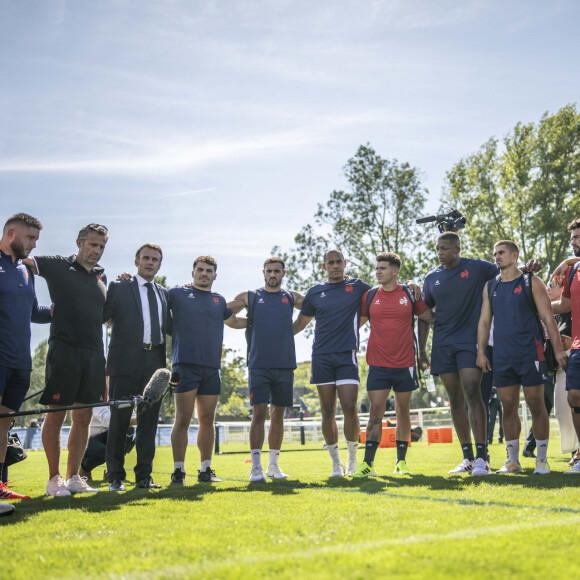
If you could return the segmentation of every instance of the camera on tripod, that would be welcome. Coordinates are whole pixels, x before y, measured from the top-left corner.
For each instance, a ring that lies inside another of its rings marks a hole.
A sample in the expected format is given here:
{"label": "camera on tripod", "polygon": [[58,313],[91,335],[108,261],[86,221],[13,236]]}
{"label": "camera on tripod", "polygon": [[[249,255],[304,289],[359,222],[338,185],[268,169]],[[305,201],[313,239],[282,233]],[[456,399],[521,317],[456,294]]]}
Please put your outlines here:
{"label": "camera on tripod", "polygon": [[452,231],[456,231],[465,228],[466,219],[457,209],[450,208],[449,212],[445,214],[441,214],[434,216],[429,216],[416,219],[416,223],[419,224],[435,222],[438,228],[441,233]]}

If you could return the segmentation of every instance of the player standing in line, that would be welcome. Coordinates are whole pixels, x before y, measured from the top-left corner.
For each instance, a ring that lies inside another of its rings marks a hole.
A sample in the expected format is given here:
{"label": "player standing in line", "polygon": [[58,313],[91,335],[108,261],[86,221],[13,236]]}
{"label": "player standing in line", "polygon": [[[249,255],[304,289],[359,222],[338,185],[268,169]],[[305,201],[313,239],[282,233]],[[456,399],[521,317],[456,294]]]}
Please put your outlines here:
{"label": "player standing in line", "polygon": [[[471,473],[475,475],[488,475],[490,471],[487,461],[486,414],[481,392],[481,370],[476,366],[477,346],[477,327],[482,299],[482,290],[486,282],[496,276],[499,270],[488,261],[461,258],[459,236],[452,232],[445,232],[438,237],[436,248],[440,264],[426,276],[423,287],[424,300],[427,306],[436,309],[431,357],[431,373],[440,375],[449,398],[453,422],[465,458],[451,473]],[[426,322],[419,320],[419,343],[421,364],[427,364],[425,349],[430,326]],[[474,457],[470,431],[470,425],[476,442],[476,456]]]}
{"label": "player standing in line", "polygon": [[293,405],[293,384],[296,361],[293,331],[293,307],[301,309],[304,297],[300,293],[287,291],[281,288],[282,281],[286,273],[284,261],[276,257],[270,257],[263,263],[264,286],[256,290],[243,292],[236,296],[228,305],[235,315],[245,308],[248,312],[246,336],[248,343],[248,358],[250,402],[252,406],[252,419],[250,429],[250,441],[252,464],[250,475],[250,482],[266,481],[261,462],[261,456],[265,435],[265,423],[269,403],[270,417],[270,424],[268,436],[269,456],[266,476],[275,479],[286,478],[278,463],[284,432],[284,416],[285,408]]}
{"label": "player standing in line", "polygon": [[333,249],[325,253],[322,266],[327,273],[327,280],[309,289],[305,296],[301,311],[294,324],[294,334],[303,330],[312,319],[316,318],[312,357],[311,384],[316,384],[321,406],[322,430],[332,461],[332,477],[343,477],[346,469],[340,459],[338,444],[338,430],[335,418],[337,395],[344,415],[344,433],[348,447],[347,475],[352,475],[357,469],[357,455],[359,432],[359,423],[357,411],[357,402],[359,379],[357,356],[359,345],[359,327],[362,295],[370,289],[370,285],[358,279],[344,280],[346,261],[339,250]]}
{"label": "player standing in line", "polygon": [[550,467],[546,458],[549,436],[549,421],[544,400],[544,381],[548,379],[544,354],[543,331],[537,320],[536,311],[547,329],[554,349],[555,358],[562,368],[566,367],[567,356],[563,351],[561,341],[551,309],[548,293],[542,281],[531,274],[525,274],[516,266],[520,250],[514,242],[502,239],[494,245],[494,256],[500,275],[486,284],[483,289],[481,314],[478,327],[478,345],[477,364],[484,371],[493,370],[484,352],[489,339],[492,317],[494,321],[493,339],[494,343],[493,382],[499,394],[503,410],[503,426],[508,456],[506,463],[497,473],[522,473],[519,457],[519,440],[521,425],[518,413],[520,398],[520,384],[524,391],[524,396],[532,415],[532,427],[537,446],[537,453],[535,474],[550,474]]}
{"label": "player standing in line", "polygon": [[410,416],[411,393],[418,388],[415,364],[415,350],[413,324],[415,314],[430,325],[434,319],[432,312],[421,299],[415,301],[408,289],[398,282],[397,276],[401,265],[401,258],[395,253],[381,253],[376,256],[376,276],[380,286],[365,293],[362,298],[361,326],[369,319],[371,328],[366,356],[369,367],[367,383],[367,391],[370,403],[369,421],[367,427],[364,459],[352,476],[360,478],[373,474],[373,466],[376,452],[381,439],[383,417],[391,387],[395,393],[397,461],[394,474],[412,475],[406,463],[406,456],[411,427]]}
{"label": "player standing in line", "polygon": [[221,388],[220,373],[224,323],[233,328],[245,328],[246,319],[237,319],[220,294],[210,291],[217,276],[217,264],[214,258],[202,255],[193,262],[193,285],[173,288],[168,291],[168,306],[172,315],[172,336],[173,370],[180,375],[179,385],[175,390],[175,420],[171,435],[174,464],[174,471],[171,478],[171,484],[183,486],[185,477],[185,457],[188,444],[188,432],[195,404],[197,408],[199,427],[197,439],[201,462],[198,478],[198,482],[217,482],[221,481],[210,467],[215,439],[214,423],[216,409]]}

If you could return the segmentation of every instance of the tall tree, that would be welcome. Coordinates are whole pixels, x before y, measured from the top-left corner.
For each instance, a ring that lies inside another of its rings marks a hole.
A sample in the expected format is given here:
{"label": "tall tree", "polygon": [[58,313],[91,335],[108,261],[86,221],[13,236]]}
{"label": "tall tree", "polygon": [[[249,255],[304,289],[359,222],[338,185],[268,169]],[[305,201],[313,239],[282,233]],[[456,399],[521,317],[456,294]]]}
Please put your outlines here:
{"label": "tall tree", "polygon": [[349,263],[348,275],[372,281],[376,254],[385,251],[396,252],[403,257],[402,276],[415,275],[426,258],[425,251],[415,252],[423,248],[425,241],[419,235],[414,219],[422,214],[427,192],[421,183],[421,172],[407,163],[381,158],[371,146],[362,144],[356,153],[345,165],[344,173],[349,185],[348,190],[334,190],[325,204],[319,204],[314,217],[314,223],[305,225],[295,238],[295,248],[284,253],[280,247],[275,247],[272,251],[285,257],[289,272],[289,282],[304,290],[321,278],[320,264],[325,250],[334,247],[342,251]]}
{"label": "tall tree", "polygon": [[567,105],[551,116],[547,111],[537,123],[519,123],[500,141],[492,137],[475,153],[459,161],[448,173],[443,197],[465,214],[468,220],[466,230],[462,233],[463,245],[471,256],[490,258],[493,244],[500,239],[513,239],[520,247],[522,261],[533,257],[542,261],[549,271],[569,254],[569,240],[565,225],[580,214],[580,197],[577,193],[580,182],[580,118],[575,105]]}

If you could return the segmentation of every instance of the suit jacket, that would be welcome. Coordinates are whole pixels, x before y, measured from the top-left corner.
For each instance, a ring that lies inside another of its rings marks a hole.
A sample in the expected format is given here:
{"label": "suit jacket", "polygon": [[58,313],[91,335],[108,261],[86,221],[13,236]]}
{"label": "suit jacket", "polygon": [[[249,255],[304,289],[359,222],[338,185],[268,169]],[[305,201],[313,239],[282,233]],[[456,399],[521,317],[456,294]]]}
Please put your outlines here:
{"label": "suit jacket", "polygon": [[[112,329],[108,352],[106,372],[110,376],[120,376],[131,375],[138,372],[143,359],[143,336],[144,328],[141,299],[137,279],[133,277],[128,280],[111,282],[108,289],[106,302],[103,311],[103,322],[112,321]],[[162,310],[162,322],[161,331],[163,335],[168,333],[167,289],[154,282],[155,288],[158,292],[161,300]]]}

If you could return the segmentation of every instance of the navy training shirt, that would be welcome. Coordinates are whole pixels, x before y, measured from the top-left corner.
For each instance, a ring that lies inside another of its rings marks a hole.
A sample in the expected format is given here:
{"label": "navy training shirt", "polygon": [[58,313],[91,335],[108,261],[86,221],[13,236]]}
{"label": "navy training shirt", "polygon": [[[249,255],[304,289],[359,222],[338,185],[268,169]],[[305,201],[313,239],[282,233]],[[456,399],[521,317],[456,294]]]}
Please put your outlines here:
{"label": "navy training shirt", "polygon": [[424,280],[423,289],[424,302],[431,308],[435,307],[435,318],[433,340],[433,345],[438,346],[452,344],[477,344],[477,328],[481,310],[483,288],[486,282],[497,275],[499,271],[495,265],[485,260],[462,258],[455,268],[446,269],[441,265],[428,273]]}
{"label": "navy training shirt", "polygon": [[221,365],[224,320],[229,319],[233,313],[227,305],[225,298],[217,293],[192,287],[176,287],[169,290],[168,295],[168,306],[172,314],[172,351],[174,364],[183,363],[200,365],[219,369]]}
{"label": "navy training shirt", "polygon": [[[493,338],[494,353],[493,358],[494,364],[504,364],[518,362],[545,361],[544,345],[537,322],[536,315],[531,306],[524,289],[525,280],[523,274],[514,280],[507,282],[500,281],[495,289],[491,303],[494,315]],[[496,281],[491,283],[493,288]]]}
{"label": "navy training shirt", "polygon": [[[296,368],[295,344],[292,326],[293,320],[293,304],[285,294],[280,291],[276,292],[268,292],[263,288],[255,290],[255,299],[253,303],[253,320],[252,333],[248,363],[248,368],[275,368],[292,369]],[[252,301],[252,295],[248,296]]]}
{"label": "navy training shirt", "polygon": [[103,352],[103,308],[106,300],[107,280],[102,267],[98,264],[89,271],[76,261],[76,254],[69,257],[55,256],[41,256],[33,258],[39,275],[46,280],[50,296],[55,306],[50,331],[50,338],[60,340],[71,345]]}
{"label": "navy training shirt", "polygon": [[361,299],[364,293],[372,287],[359,279],[351,279],[335,283],[323,282],[309,289],[304,299],[301,314],[310,317],[315,317],[316,323],[313,345],[313,354],[328,354],[359,350],[359,327],[361,308]]}
{"label": "navy training shirt", "polygon": [[50,322],[50,307],[38,307],[34,286],[33,277],[21,260],[13,262],[12,257],[0,251],[0,365],[10,368],[28,370],[32,368],[30,347],[31,333],[31,319],[35,322]]}

